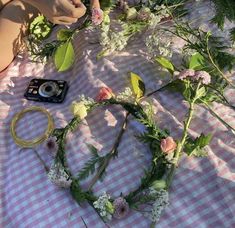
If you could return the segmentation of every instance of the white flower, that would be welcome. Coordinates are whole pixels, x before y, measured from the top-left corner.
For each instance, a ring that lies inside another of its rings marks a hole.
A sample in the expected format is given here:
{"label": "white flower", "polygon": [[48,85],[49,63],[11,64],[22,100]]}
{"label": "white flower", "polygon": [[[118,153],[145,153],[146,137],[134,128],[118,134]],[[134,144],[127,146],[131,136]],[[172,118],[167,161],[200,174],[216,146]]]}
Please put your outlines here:
{"label": "white flower", "polygon": [[149,194],[157,198],[153,204],[151,212],[146,212],[145,211],[144,216],[148,218],[153,222],[155,222],[159,221],[162,212],[169,204],[169,198],[168,191],[167,191],[163,189],[157,190],[153,188],[150,187],[149,190]]}
{"label": "white flower", "polygon": [[84,94],[83,94],[79,96],[78,100],[83,102],[84,105],[88,107],[91,106],[93,106],[94,102],[95,103],[94,99],[87,97],[86,98]]}
{"label": "white flower", "polygon": [[77,102],[73,101],[71,106],[70,108],[72,113],[75,117],[79,117],[82,121],[87,115],[87,108],[83,101]]}
{"label": "white flower", "polygon": [[118,94],[116,97],[117,100],[122,101],[133,102],[135,101],[135,97],[132,91],[129,87],[126,87],[124,91]]}
{"label": "white flower", "polygon": [[114,208],[112,204],[109,200],[110,199],[110,195],[109,195],[105,192],[104,191],[102,195],[98,197],[97,202],[96,200],[93,204],[95,209],[96,208],[97,209],[100,215],[101,216],[107,221],[111,220],[113,212],[114,212]]}
{"label": "white flower", "polygon": [[61,163],[53,163],[47,175],[49,180],[54,184],[60,187],[65,188],[69,188],[72,182],[69,175],[65,172],[64,168]]}

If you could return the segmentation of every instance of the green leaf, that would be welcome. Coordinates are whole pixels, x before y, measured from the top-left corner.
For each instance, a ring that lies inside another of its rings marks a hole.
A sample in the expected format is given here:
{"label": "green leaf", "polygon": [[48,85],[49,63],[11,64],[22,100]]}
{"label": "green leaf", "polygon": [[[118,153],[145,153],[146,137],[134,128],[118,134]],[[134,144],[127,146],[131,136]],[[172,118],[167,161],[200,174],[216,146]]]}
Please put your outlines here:
{"label": "green leaf", "polygon": [[196,96],[196,99],[198,99],[206,95],[206,91],[205,87],[201,87],[198,91],[197,89],[197,92],[195,96]]}
{"label": "green leaf", "polygon": [[164,180],[158,180],[154,181],[151,185],[151,187],[152,187],[157,190],[164,189],[167,187],[166,181]]}
{"label": "green leaf", "polygon": [[191,96],[192,94],[190,88],[186,88],[183,92],[182,96],[183,95],[185,99],[186,100],[189,102],[191,101]]}
{"label": "green leaf", "polygon": [[33,34],[35,38],[39,40],[43,40],[47,38],[48,38],[52,31],[53,25],[52,23],[47,20],[44,16],[40,15],[41,16],[36,17],[31,23],[29,27],[29,30],[30,34]]}
{"label": "green leaf", "polygon": [[143,81],[140,76],[132,72],[130,72],[131,80],[132,87],[134,92],[136,96],[136,98],[137,100],[143,96],[144,96],[145,92],[145,85]]}
{"label": "green leaf", "polygon": [[189,69],[194,69],[198,70],[202,68],[203,68],[204,61],[204,57],[199,53],[198,52],[194,54],[193,54],[190,60],[189,65]]}
{"label": "green leaf", "polygon": [[115,4],[115,0],[100,0],[101,9],[104,11],[110,11],[113,7],[114,9],[116,2]]}
{"label": "green leaf", "polygon": [[212,138],[212,134],[205,135],[202,133],[197,139],[196,137],[196,142],[199,147],[202,148],[209,144]]}
{"label": "green leaf", "polygon": [[204,147],[208,145],[210,142],[212,138],[212,136],[211,134],[205,135],[202,133],[201,135],[194,140],[190,138],[188,138],[184,147],[184,149],[185,153],[189,156],[193,155],[198,157],[205,156],[207,155],[206,150],[205,152]]}
{"label": "green leaf", "polygon": [[91,144],[86,144],[88,148],[93,155],[97,155],[98,157],[98,151],[96,147],[95,147]]}
{"label": "green leaf", "polygon": [[57,33],[57,39],[60,41],[66,41],[72,37],[73,33],[73,31],[66,29],[60,29]]}
{"label": "green leaf", "polygon": [[86,196],[82,190],[79,184],[79,181],[77,180],[73,180],[71,184],[70,189],[71,194],[75,200],[79,203],[81,203],[85,201],[86,201]]}
{"label": "green leaf", "polygon": [[56,130],[55,128],[52,134],[54,136],[58,138],[62,136],[64,131],[64,129],[62,128],[57,128]]}
{"label": "green leaf", "polygon": [[58,71],[60,72],[68,70],[73,64],[75,59],[75,55],[73,46],[71,42],[71,40],[60,45],[56,50],[54,55],[54,59],[55,65]]}
{"label": "green leaf", "polygon": [[174,66],[170,61],[163,57],[160,57],[156,58],[156,60],[160,65],[166,69],[173,75],[174,71]]}

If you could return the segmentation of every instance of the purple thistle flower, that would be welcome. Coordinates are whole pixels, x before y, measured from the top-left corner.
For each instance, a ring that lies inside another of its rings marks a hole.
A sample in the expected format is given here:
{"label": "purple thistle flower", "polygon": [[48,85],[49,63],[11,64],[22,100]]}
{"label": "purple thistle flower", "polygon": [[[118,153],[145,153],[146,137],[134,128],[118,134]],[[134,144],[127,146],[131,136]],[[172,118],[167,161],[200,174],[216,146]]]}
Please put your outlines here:
{"label": "purple thistle flower", "polygon": [[195,75],[195,71],[192,69],[187,69],[182,71],[181,71],[178,76],[179,79],[182,80],[183,80],[188,77],[194,77]]}
{"label": "purple thistle flower", "polygon": [[118,219],[124,218],[129,212],[129,206],[125,199],[122,197],[117,197],[119,198],[115,199],[113,204],[114,208],[114,212],[113,216]]}
{"label": "purple thistle flower", "polygon": [[195,78],[196,80],[200,80],[201,78],[202,83],[206,85],[210,84],[211,80],[211,78],[210,74],[205,71],[197,71],[195,74]]}

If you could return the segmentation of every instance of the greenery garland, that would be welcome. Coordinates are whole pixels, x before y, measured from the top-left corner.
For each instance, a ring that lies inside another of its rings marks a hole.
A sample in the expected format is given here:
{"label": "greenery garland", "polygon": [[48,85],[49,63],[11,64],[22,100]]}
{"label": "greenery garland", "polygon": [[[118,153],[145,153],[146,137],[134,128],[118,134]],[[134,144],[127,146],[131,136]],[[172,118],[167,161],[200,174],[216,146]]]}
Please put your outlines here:
{"label": "greenery garland", "polygon": [[[141,205],[152,202],[160,199],[163,203],[162,208],[158,207],[159,215],[155,214],[153,220],[158,220],[161,211],[168,203],[168,194],[166,190],[168,187],[162,178],[169,170],[172,161],[170,159],[167,153],[164,153],[161,149],[161,141],[167,138],[171,138],[166,130],[162,130],[157,126],[156,126],[151,117],[151,113],[146,113],[139,103],[135,104],[113,98],[99,102],[92,102],[91,99],[84,99],[78,103],[74,103],[72,109],[75,116],[68,124],[66,127],[54,130],[52,137],[56,137],[56,142],[58,147],[55,159],[53,164],[49,171],[48,176],[52,182],[62,187],[70,187],[70,191],[74,198],[79,204],[86,201],[93,206],[102,218],[106,221],[111,219],[112,215],[117,218],[121,218],[126,215],[130,207],[137,210]],[[124,131],[123,130],[126,124],[124,124],[114,147],[111,152],[102,157],[99,156],[97,150],[94,146],[90,145],[89,146],[92,156],[86,163],[77,175],[73,176],[70,171],[66,161],[66,150],[65,152],[66,137],[69,132],[75,130],[86,115],[97,107],[108,105],[120,105],[126,110],[128,114],[126,117],[130,114],[138,121],[146,126],[146,132],[139,137],[143,139],[147,137],[152,139],[149,143],[149,147],[152,154],[152,161],[151,165],[142,179],[141,184],[137,189],[125,196],[121,196],[116,199],[111,198],[107,193],[98,196],[94,195],[91,188],[98,179],[102,177],[111,158],[117,156],[118,150],[117,150],[119,142]],[[90,186],[88,191],[82,190],[80,185],[80,181],[86,178],[95,171],[95,168],[98,163],[97,173]],[[175,148],[177,143],[173,143],[174,146],[173,151]]]}
{"label": "greenery garland", "polygon": [[[194,106],[205,94],[205,85],[210,83],[210,76],[203,72],[192,72],[196,74],[190,76],[190,72],[182,72],[179,77],[183,84],[186,85],[185,92],[190,106],[188,114],[184,124],[184,129],[182,137],[179,142],[175,142],[173,138],[169,136],[169,132],[158,127],[153,119],[153,113],[152,106],[148,105],[146,112],[140,103],[144,96],[145,87],[141,78],[137,75],[131,72],[131,80],[135,97],[129,88],[115,97],[110,88],[102,88],[96,102],[90,98],[81,97],[81,101],[72,103],[72,111],[75,117],[63,128],[56,128],[47,142],[48,149],[54,142],[54,147],[56,151],[55,159],[48,173],[48,178],[55,184],[61,187],[69,188],[72,195],[78,203],[87,202],[95,209],[104,222],[110,221],[112,217],[120,219],[126,216],[130,208],[139,212],[151,220],[153,224],[159,220],[162,210],[169,204],[168,193],[173,177],[176,168],[184,151],[188,155],[201,156],[205,156],[204,147],[210,143],[211,135],[202,134],[194,140],[188,136],[188,130],[192,120],[194,110]],[[146,130],[137,137],[140,141],[147,144],[151,152],[152,159],[151,164],[142,178],[139,187],[125,196],[121,194],[117,199],[113,198],[105,192],[97,197],[91,190],[96,181],[104,176],[106,169],[110,162],[110,160],[118,155],[118,147],[127,126],[127,119],[129,115],[133,116],[137,121],[145,126]],[[126,111],[126,116],[115,142],[110,152],[103,156],[99,156],[98,151],[93,145],[88,145],[91,153],[91,158],[86,162],[84,166],[76,175],[72,175],[67,163],[65,146],[66,142],[66,137],[69,132],[74,131],[85,117],[93,110],[101,106],[103,107],[110,105],[121,105]],[[92,179],[87,190],[82,189],[80,183],[90,175],[96,173]],[[146,97],[151,96],[150,92]]]}

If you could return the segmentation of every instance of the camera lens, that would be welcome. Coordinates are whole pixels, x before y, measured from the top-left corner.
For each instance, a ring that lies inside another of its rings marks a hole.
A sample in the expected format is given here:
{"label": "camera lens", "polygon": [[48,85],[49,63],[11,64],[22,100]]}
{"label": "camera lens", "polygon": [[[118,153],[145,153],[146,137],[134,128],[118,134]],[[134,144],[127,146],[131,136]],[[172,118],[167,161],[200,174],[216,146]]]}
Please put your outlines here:
{"label": "camera lens", "polygon": [[39,94],[43,97],[50,97],[54,96],[58,94],[59,88],[57,84],[58,83],[56,83],[52,81],[50,81],[43,83],[39,88]]}
{"label": "camera lens", "polygon": [[48,85],[48,86],[45,87],[45,91],[47,92],[51,92],[52,91],[52,87]]}

